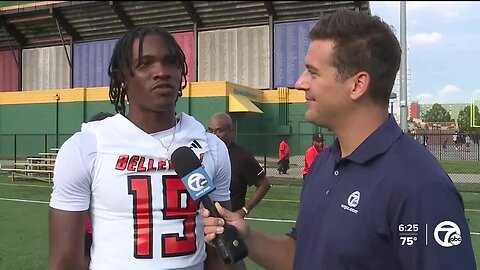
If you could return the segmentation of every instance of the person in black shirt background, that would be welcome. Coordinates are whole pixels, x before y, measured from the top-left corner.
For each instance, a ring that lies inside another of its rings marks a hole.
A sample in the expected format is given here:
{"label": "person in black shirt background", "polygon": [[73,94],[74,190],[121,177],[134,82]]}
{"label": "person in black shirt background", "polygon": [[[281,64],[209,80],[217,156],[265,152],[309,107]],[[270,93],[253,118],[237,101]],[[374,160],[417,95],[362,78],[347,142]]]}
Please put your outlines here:
{"label": "person in black shirt background", "polygon": [[[231,163],[232,176],[230,188],[231,195],[232,210],[238,213],[244,217],[258,204],[269,190],[271,186],[266,176],[265,172],[253,156],[245,149],[239,145],[233,142],[234,130],[231,117],[225,113],[217,113],[211,117],[210,124],[207,131],[213,133],[217,136],[227,145]],[[245,204],[247,187],[254,185],[257,187],[251,198]]]}

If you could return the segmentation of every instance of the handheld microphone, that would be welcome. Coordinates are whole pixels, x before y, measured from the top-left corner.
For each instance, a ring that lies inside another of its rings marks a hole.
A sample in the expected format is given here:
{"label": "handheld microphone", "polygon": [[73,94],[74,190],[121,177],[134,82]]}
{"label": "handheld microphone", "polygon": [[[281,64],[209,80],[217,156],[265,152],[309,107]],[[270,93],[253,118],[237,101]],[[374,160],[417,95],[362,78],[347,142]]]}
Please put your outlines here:
{"label": "handheld microphone", "polygon": [[[207,194],[216,189],[213,182],[203,168],[199,159],[191,149],[185,146],[181,146],[172,153],[172,161],[174,169],[182,181],[190,195],[195,200],[200,199],[205,208],[208,209],[213,217],[221,217],[214,204]],[[225,224],[223,233],[218,235],[213,241],[221,256],[225,264],[231,265],[246,257],[248,253],[248,250],[243,240],[235,227],[227,224]]]}

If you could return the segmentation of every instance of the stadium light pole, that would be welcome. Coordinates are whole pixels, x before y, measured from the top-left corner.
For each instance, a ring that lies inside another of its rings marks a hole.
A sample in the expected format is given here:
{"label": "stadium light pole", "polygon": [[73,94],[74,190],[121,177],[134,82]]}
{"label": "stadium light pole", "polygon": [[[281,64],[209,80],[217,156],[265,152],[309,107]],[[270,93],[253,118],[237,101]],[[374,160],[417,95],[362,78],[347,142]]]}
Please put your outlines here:
{"label": "stadium light pole", "polygon": [[400,1],[400,42],[402,52],[401,56],[400,79],[400,126],[403,131],[407,133],[407,119],[408,115],[407,100],[407,57],[406,24],[406,1]]}
{"label": "stadium light pole", "polygon": [[393,104],[396,102],[397,98],[397,94],[394,92],[392,92],[390,96],[390,112],[393,116]]}

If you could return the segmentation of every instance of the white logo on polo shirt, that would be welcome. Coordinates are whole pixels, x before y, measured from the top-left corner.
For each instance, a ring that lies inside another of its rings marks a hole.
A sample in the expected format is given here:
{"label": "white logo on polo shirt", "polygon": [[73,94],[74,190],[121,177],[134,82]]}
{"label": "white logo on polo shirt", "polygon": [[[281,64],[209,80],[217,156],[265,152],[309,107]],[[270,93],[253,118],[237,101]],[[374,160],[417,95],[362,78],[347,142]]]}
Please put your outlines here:
{"label": "white logo on polo shirt", "polygon": [[360,192],[358,191],[354,191],[356,192],[351,193],[347,200],[348,207],[347,205],[341,204],[341,208],[342,208],[355,214],[359,213],[358,212],[358,210],[353,208],[358,206],[360,199]]}
{"label": "white logo on polo shirt", "polygon": [[349,196],[348,201],[348,206],[355,208],[359,203],[360,197],[360,193],[359,191],[355,191]]}

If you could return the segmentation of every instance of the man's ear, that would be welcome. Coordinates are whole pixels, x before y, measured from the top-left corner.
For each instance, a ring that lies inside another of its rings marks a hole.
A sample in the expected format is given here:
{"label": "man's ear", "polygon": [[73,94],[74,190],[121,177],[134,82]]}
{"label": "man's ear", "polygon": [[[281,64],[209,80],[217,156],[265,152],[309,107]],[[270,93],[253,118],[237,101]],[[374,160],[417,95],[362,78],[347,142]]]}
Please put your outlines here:
{"label": "man's ear", "polygon": [[352,82],[352,87],[350,92],[350,96],[352,100],[358,100],[362,97],[366,95],[370,82],[370,76],[367,72],[363,71],[360,71],[351,78]]}

